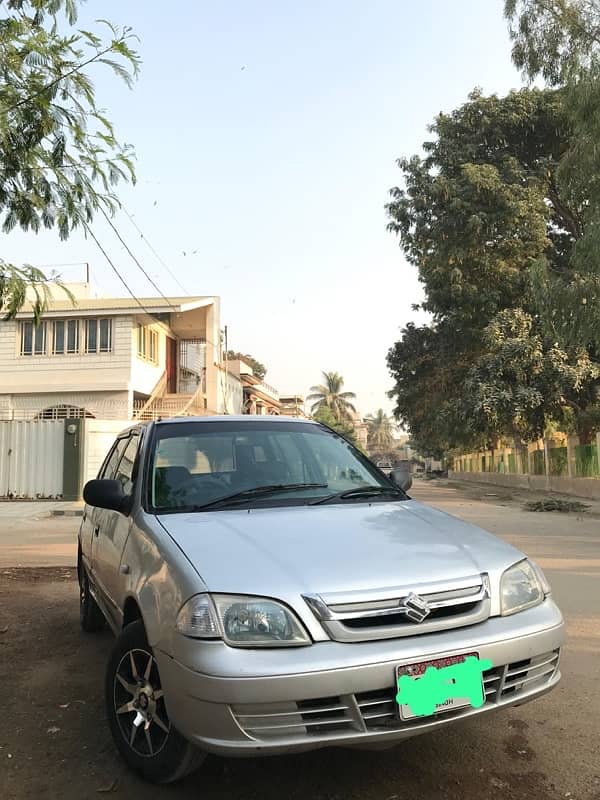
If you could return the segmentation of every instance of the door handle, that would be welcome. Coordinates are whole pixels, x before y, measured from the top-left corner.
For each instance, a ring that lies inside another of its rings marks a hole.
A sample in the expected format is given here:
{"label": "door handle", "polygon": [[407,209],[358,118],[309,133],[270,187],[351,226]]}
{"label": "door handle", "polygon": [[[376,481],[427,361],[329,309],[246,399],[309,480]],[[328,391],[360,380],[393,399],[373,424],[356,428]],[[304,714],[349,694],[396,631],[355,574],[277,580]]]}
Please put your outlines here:
{"label": "door handle", "polygon": [[99,535],[100,526],[98,525],[94,527],[94,535],[97,536]]}

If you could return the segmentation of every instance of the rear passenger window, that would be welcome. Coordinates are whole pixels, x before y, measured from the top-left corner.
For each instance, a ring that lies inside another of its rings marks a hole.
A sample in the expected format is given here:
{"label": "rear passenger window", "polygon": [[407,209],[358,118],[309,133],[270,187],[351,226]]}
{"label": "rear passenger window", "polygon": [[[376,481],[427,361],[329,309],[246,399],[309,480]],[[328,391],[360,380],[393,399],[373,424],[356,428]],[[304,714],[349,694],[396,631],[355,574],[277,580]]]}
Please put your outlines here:
{"label": "rear passenger window", "polygon": [[133,486],[133,470],[139,442],[139,436],[132,436],[129,440],[118,466],[115,476],[115,479],[121,482],[125,494],[127,495],[131,493]]}
{"label": "rear passenger window", "polygon": [[113,446],[113,448],[99,475],[99,479],[114,479],[117,466],[130,439],[128,437],[119,439],[117,441]]}

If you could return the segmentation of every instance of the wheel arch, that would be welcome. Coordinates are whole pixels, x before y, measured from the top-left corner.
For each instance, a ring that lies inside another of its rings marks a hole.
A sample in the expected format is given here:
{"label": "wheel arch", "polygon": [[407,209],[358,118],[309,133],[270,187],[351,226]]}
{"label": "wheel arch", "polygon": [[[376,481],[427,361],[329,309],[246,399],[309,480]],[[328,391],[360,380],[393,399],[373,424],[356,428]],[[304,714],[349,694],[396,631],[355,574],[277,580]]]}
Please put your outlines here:
{"label": "wheel arch", "polygon": [[123,618],[122,627],[124,628],[131,623],[139,620],[146,627],[141,609],[135,597],[131,596],[128,596],[125,601],[123,612]]}

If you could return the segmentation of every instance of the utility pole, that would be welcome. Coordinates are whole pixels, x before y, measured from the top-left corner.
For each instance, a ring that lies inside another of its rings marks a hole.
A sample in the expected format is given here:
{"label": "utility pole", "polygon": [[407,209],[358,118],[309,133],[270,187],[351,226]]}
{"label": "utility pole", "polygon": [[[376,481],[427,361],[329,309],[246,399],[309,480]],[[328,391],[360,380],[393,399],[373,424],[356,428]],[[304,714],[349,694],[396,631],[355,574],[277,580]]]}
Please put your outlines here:
{"label": "utility pole", "polygon": [[229,414],[228,407],[229,382],[228,369],[228,327],[226,324],[224,327],[225,349],[225,355],[224,362],[225,366],[226,384],[224,392],[224,396],[225,414]]}

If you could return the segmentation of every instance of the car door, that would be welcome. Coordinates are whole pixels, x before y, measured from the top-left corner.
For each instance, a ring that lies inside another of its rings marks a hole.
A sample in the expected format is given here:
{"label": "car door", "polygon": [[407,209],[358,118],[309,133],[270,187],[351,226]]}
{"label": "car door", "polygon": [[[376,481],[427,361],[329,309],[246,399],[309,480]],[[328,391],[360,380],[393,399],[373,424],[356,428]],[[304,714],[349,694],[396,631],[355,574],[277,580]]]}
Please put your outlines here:
{"label": "car door", "polygon": [[[133,516],[106,509],[95,509],[96,517],[92,547],[92,558],[94,579],[105,601],[106,611],[113,619],[116,625],[120,626],[121,622],[123,592],[126,576],[121,570],[121,557],[133,523]],[[112,478],[121,482],[125,495],[133,494],[136,475],[138,456],[141,439],[140,431],[133,431],[127,438]]]}
{"label": "car door", "polygon": [[[93,586],[95,584],[94,569],[92,554],[95,539],[95,535],[101,510],[88,505],[85,506],[80,531],[80,538],[83,560]],[[113,444],[106,457],[97,475],[97,479],[110,479],[114,478],[118,465],[129,440],[129,435],[119,437]]]}

